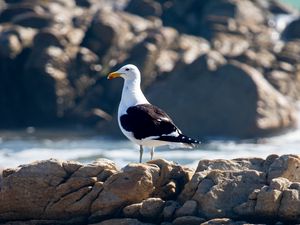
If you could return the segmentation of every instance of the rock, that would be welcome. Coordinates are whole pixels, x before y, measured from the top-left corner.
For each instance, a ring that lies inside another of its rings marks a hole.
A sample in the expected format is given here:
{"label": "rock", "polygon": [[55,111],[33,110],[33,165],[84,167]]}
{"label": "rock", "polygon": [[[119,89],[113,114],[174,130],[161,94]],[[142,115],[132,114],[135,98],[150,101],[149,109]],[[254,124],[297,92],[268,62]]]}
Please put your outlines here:
{"label": "rock", "polygon": [[186,201],[183,205],[183,206],[176,210],[175,214],[175,218],[176,217],[193,216],[197,214],[197,202],[192,200],[190,200]]}
{"label": "rock", "polygon": [[[91,209],[92,214],[90,219],[93,221],[101,218],[113,215],[122,206],[126,203],[127,204],[137,203],[147,198],[151,195],[155,188],[153,182],[158,178],[159,168],[155,165],[134,164],[130,164],[125,167],[123,171],[115,174],[108,178],[108,180],[103,184],[103,189],[97,198],[92,204]],[[133,190],[129,193],[128,190]]]}
{"label": "rock", "polygon": [[138,218],[140,215],[140,210],[142,206],[142,203],[135,203],[137,204],[132,204],[125,207],[124,206],[123,213],[125,217],[134,218]]}
{"label": "rock", "polygon": [[193,216],[182,216],[184,217],[179,217],[175,219],[172,223],[174,225],[188,225],[186,224],[193,225],[197,225],[202,224],[205,220],[205,219]]}
{"label": "rock", "polygon": [[[78,163],[66,161],[49,160],[32,163],[28,165],[24,165],[14,170],[4,170],[2,183],[0,193],[1,204],[0,209],[0,219],[5,221],[10,220],[23,220],[38,219],[65,220],[88,216],[89,212],[89,207],[103,188],[103,183],[108,175],[115,173],[116,169],[113,163],[107,160],[98,162],[92,165],[84,166]],[[90,174],[90,166],[95,169]],[[108,174],[104,176],[100,174]]]}
{"label": "rock", "polygon": [[95,223],[90,225],[117,225],[115,224],[122,225],[152,225],[154,224],[147,223],[143,223],[135,219],[123,218],[125,219],[114,219],[106,220],[100,223]]}
{"label": "rock", "polygon": [[297,155],[283,155],[275,160],[270,166],[268,172],[268,181],[270,182],[273,178],[282,177],[287,179],[292,182],[300,182],[299,169],[300,171],[300,157]]}
{"label": "rock", "polygon": [[208,221],[204,223],[201,223],[201,225],[251,225],[251,224],[246,222],[240,221],[238,221],[236,222],[230,219],[226,218],[216,218],[218,219],[213,219]]}
{"label": "rock", "polygon": [[51,26],[54,24],[54,20],[50,16],[44,15],[40,15],[32,12],[28,12],[14,17],[14,18],[12,21],[14,24],[26,27],[34,28],[39,29]]}
{"label": "rock", "polygon": [[[151,101],[162,108],[167,109],[171,117],[173,117],[176,124],[183,129],[188,127],[190,135],[200,138],[207,135],[212,136],[230,136],[249,137],[282,131],[284,129],[294,127],[296,123],[296,111],[292,104],[269,84],[258,71],[247,65],[232,61],[223,66],[224,61],[215,63],[215,62],[202,56],[200,58],[176,73],[161,82],[151,86],[148,90],[148,95]],[[178,114],[182,106],[183,101],[186,108],[193,107],[195,110],[185,112],[184,114]],[[167,90],[181,90],[176,95],[176,101],[175,103],[173,95]],[[239,113],[240,108],[246,109],[243,114]],[[196,98],[189,99],[185,96],[199,96]],[[204,103],[205,102],[206,107],[201,107]],[[223,112],[221,117],[219,111]],[[183,81],[186,85],[181,85]],[[210,99],[209,104],[206,99]],[[247,89],[247,92],[241,91]],[[200,128],[197,124],[201,124]]]}
{"label": "rock", "polygon": [[300,39],[300,30],[299,28],[300,24],[300,20],[299,18],[293,21],[289,24],[288,25],[283,32],[282,35],[283,38],[289,41],[295,39]]}
{"label": "rock", "polygon": [[165,206],[163,210],[163,217],[165,221],[171,221],[173,217],[176,210],[177,209],[181,206],[180,205],[178,202],[171,200],[167,201],[166,200]]}
{"label": "rock", "polygon": [[[30,225],[45,224],[102,224],[127,224],[148,225],[152,223],[159,224],[190,224],[250,224],[241,220],[253,220],[257,223],[276,222],[280,221],[290,224],[296,224],[300,222],[300,182],[288,180],[296,178],[285,173],[273,173],[275,166],[279,162],[287,162],[288,167],[283,166],[283,170],[295,171],[291,164],[297,165],[296,156],[292,155],[277,156],[272,155],[265,159],[245,158],[225,161],[215,160],[199,162],[199,171],[194,173],[192,179],[183,183],[184,189],[175,195],[167,195],[158,189],[163,189],[163,184],[168,183],[174,178],[175,189],[179,178],[184,176],[178,172],[184,169],[180,166],[163,160],[154,160],[144,164],[130,164],[119,171],[111,160],[100,159],[90,164],[84,165],[77,162],[69,161],[50,160],[40,161],[10,169],[4,169],[0,181],[0,221],[7,225],[26,224]],[[271,177],[276,174],[288,177]],[[172,200],[166,201],[162,198],[171,198]],[[205,222],[202,218],[211,219]],[[211,165],[207,169],[205,165]]]}
{"label": "rock", "polygon": [[153,0],[131,0],[127,6],[125,10],[131,13],[139,15],[143,17],[155,16],[160,17],[162,13],[162,9],[160,4],[157,2]]}
{"label": "rock", "polygon": [[149,198],[145,200],[142,203],[141,207],[139,211],[142,216],[149,219],[152,218],[159,218],[162,210],[163,210],[165,203],[166,202],[159,198]]}

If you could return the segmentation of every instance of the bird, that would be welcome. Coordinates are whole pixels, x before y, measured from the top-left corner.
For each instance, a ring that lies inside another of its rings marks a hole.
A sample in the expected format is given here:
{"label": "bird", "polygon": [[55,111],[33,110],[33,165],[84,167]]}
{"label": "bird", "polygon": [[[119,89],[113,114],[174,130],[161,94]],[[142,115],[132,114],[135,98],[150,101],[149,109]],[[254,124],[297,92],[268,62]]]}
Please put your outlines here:
{"label": "bird", "polygon": [[110,80],[117,78],[123,78],[124,80],[123,88],[120,103],[118,109],[118,124],[123,134],[131,141],[140,146],[140,155],[139,162],[142,162],[144,147],[148,147],[151,148],[150,155],[152,161],[155,147],[167,145],[171,147],[193,148],[201,142],[183,134],[173,121],[169,115],[157,106],[151,104],[146,98],[141,89],[141,74],[138,68],[132,64],[126,64],[116,71],[108,74],[107,79]]}

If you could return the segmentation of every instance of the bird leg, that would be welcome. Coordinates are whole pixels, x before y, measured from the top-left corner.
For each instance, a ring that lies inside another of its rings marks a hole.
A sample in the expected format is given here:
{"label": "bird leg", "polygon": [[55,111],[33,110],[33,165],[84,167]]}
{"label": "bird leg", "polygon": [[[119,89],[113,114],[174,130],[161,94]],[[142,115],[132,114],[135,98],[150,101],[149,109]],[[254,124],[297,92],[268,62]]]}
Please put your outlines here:
{"label": "bird leg", "polygon": [[154,151],[154,147],[152,147],[151,150],[150,154],[151,156],[151,161],[153,159]]}
{"label": "bird leg", "polygon": [[138,162],[142,163],[143,147],[144,146],[140,145],[140,161]]}

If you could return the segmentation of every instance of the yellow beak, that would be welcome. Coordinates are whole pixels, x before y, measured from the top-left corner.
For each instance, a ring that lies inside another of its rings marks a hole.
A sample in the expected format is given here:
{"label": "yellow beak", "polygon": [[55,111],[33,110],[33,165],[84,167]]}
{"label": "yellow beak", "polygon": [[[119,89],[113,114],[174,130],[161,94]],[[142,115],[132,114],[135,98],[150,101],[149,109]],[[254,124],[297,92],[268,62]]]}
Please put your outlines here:
{"label": "yellow beak", "polygon": [[107,77],[107,79],[111,80],[112,79],[116,78],[121,77],[121,73],[117,72],[114,72],[110,73]]}

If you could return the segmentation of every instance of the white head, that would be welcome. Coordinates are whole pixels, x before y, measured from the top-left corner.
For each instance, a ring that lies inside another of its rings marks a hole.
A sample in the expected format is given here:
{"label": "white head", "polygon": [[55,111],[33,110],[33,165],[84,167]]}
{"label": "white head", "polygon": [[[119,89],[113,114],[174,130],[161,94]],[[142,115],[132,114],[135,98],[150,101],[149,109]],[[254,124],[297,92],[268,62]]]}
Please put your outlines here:
{"label": "white head", "polygon": [[107,78],[108,79],[110,80],[118,77],[122,77],[125,81],[138,81],[140,82],[141,77],[139,69],[134,65],[130,64],[128,64],[122,67],[118,70],[109,74]]}

